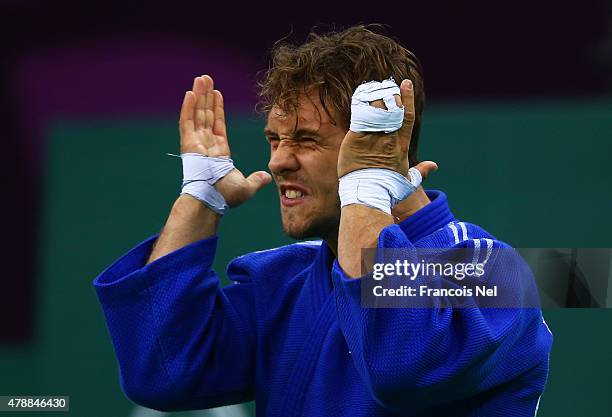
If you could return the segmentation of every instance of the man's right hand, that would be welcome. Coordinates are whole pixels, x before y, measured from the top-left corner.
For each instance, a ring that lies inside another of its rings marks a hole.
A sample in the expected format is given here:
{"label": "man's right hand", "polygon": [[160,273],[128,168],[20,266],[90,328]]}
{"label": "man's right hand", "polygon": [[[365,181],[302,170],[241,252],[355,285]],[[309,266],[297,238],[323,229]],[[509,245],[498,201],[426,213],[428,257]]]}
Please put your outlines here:
{"label": "man's right hand", "polygon": [[[192,90],[185,94],[179,118],[180,148],[181,153],[197,153],[212,157],[230,158],[230,150],[227,137],[222,93],[213,89],[213,79],[205,75],[195,78]],[[215,235],[220,216],[191,195],[183,194],[174,203],[167,221],[150,255],[147,264],[163,256],[187,245]],[[238,206],[253,196],[255,192],[271,181],[271,177],[266,171],[258,171],[246,178],[239,170],[234,169],[215,184],[216,189],[222,194],[227,204],[231,207]]]}
{"label": "man's right hand", "polygon": [[[181,153],[197,153],[213,157],[230,158],[231,154],[228,142],[225,120],[223,97],[219,90],[214,90],[213,79],[207,75],[195,78],[192,91],[186,92],[182,105],[179,122],[180,142]],[[223,196],[230,207],[238,206],[250,198],[261,188],[271,182],[271,175],[264,171],[258,171],[245,178],[239,169],[235,169],[216,183],[215,187]]]}

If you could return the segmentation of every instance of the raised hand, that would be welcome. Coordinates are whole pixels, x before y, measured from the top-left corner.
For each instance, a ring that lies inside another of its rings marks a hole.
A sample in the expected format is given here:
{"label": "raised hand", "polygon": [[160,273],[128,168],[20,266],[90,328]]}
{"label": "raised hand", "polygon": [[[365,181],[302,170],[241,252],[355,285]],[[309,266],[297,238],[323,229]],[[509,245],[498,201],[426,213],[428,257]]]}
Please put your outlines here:
{"label": "raised hand", "polygon": [[[180,145],[181,153],[198,153],[212,157],[230,158],[231,154],[228,142],[225,120],[223,97],[220,91],[214,89],[213,79],[207,75],[195,78],[192,91],[187,91],[184,98],[179,119]],[[271,177],[266,171],[258,171],[245,178],[239,169],[235,169],[215,184],[216,188],[224,197],[230,207],[238,206],[250,198],[261,188],[271,181]]]}
{"label": "raised hand", "polygon": [[186,92],[180,113],[179,124],[181,153],[198,153],[209,156],[230,158],[230,151],[227,138],[223,101],[223,97],[219,91],[213,89],[214,83],[210,76],[205,75],[194,79],[193,90]]}
{"label": "raised hand", "polygon": [[[380,132],[358,132],[348,131],[341,145],[338,162],[338,173],[339,177],[356,170],[366,168],[382,168],[394,170],[405,176],[408,174],[408,153],[415,117],[414,94],[412,83],[408,80],[404,80],[400,86],[401,98],[396,96],[397,105],[404,104],[404,118],[402,126],[399,130],[388,134]],[[438,167],[433,161],[424,161],[414,167],[420,171],[423,178],[427,176]],[[370,104],[376,107],[385,107],[381,99]]]}
{"label": "raised hand", "polygon": [[[396,103],[400,106],[400,99],[404,107],[404,114],[402,126],[399,130],[387,134],[383,132],[354,132],[349,130],[345,136],[340,148],[337,168],[339,178],[353,171],[366,168],[381,168],[395,171],[407,177],[409,168],[408,154],[415,117],[414,94],[412,83],[405,79],[400,86],[400,97],[396,96]],[[357,277],[361,275],[361,249],[366,248],[375,248],[382,229],[394,223],[394,217],[383,211],[361,204],[347,204],[342,209],[338,239],[338,262],[348,277]],[[426,161],[415,166],[424,178],[437,167],[436,163],[430,161]],[[410,204],[411,197],[418,193],[414,191],[412,195],[395,206]],[[369,104],[377,107],[384,107],[384,103],[378,100]]]}

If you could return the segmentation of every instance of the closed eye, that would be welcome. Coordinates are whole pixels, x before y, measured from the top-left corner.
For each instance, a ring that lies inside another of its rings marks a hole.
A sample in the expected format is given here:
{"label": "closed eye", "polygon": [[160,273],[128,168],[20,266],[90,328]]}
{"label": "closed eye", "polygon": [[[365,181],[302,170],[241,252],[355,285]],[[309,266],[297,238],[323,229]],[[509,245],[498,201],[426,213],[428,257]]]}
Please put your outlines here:
{"label": "closed eye", "polygon": [[278,137],[266,136],[266,139],[270,144],[272,148],[272,149],[276,149],[278,147],[280,140]]}

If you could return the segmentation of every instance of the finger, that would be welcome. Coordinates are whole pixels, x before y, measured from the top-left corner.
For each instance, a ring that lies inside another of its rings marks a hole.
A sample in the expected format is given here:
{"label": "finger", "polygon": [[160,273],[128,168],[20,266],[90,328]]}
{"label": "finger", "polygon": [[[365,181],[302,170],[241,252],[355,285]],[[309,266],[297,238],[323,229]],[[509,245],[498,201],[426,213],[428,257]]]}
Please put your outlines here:
{"label": "finger", "polygon": [[213,85],[213,79],[207,75],[195,78],[194,85],[194,92],[197,98],[194,117],[196,129],[203,129],[207,128],[206,124],[207,120],[207,100],[209,91],[212,91]]}
{"label": "finger", "polygon": [[402,126],[399,132],[399,138],[407,142],[409,144],[415,119],[414,90],[413,82],[405,78],[400,85],[401,101],[404,107],[404,117]]}
{"label": "finger", "polygon": [[399,107],[401,107],[403,104],[401,100],[401,96],[396,94],[394,96],[396,104]]}
{"label": "finger", "polygon": [[198,97],[203,93],[205,87],[205,83],[202,77],[195,77],[192,89],[197,98]]}
{"label": "finger", "polygon": [[202,75],[204,76],[196,77],[196,82],[194,82],[194,88],[197,88],[197,92],[195,89],[194,92],[198,95],[206,95],[208,92],[213,90],[214,86],[214,82],[211,77],[207,75]]}
{"label": "finger", "polygon": [[382,99],[378,99],[368,103],[374,107],[382,109],[387,110],[387,108]]}
{"label": "finger", "polygon": [[272,181],[272,177],[268,172],[264,171],[257,171],[248,176],[246,179],[249,185],[249,198],[253,195],[259,190]]}
{"label": "finger", "polygon": [[194,122],[193,118],[196,99],[193,91],[186,91],[181,108],[179,119],[179,130],[181,134],[193,131],[194,127]]}
{"label": "finger", "polygon": [[203,129],[205,126],[205,108],[206,92],[207,84],[206,80],[201,77],[197,77],[194,81],[193,91],[196,98],[196,103],[195,105],[193,118],[194,120],[194,126],[196,130]]}
{"label": "finger", "polygon": [[214,135],[219,135],[227,138],[225,118],[224,111],[224,104],[223,97],[220,91],[216,90],[213,90],[213,96],[214,101],[213,110],[214,114],[213,131]]}
{"label": "finger", "polygon": [[423,180],[427,178],[429,174],[430,174],[438,169],[438,165],[435,162],[431,161],[423,161],[418,164],[413,168],[415,168],[419,171],[423,179]]}
{"label": "finger", "polygon": [[201,77],[204,82],[205,86],[205,91],[213,90],[214,88],[214,82],[212,78],[208,75],[202,75]]}
{"label": "finger", "polygon": [[214,115],[213,110],[214,100],[212,92],[214,88],[214,82],[212,78],[208,75],[204,75],[200,78],[202,78],[205,87],[203,92],[204,98],[204,129],[212,129],[214,121]]}
{"label": "finger", "polygon": [[253,196],[257,191],[272,181],[272,179],[269,173],[262,171],[258,171],[253,173],[246,178],[243,175],[238,169],[234,169],[214,185],[224,197],[227,203],[231,207],[235,207],[243,203]]}
{"label": "finger", "polygon": [[[378,99],[370,102],[369,103],[371,106],[386,110],[388,110],[388,108],[385,103],[382,99]],[[402,105],[401,97],[395,93],[394,97],[395,101],[395,104],[399,107],[403,106]]]}
{"label": "finger", "polygon": [[214,97],[213,90],[206,91],[205,112],[205,121],[204,128],[213,130],[214,120]]}

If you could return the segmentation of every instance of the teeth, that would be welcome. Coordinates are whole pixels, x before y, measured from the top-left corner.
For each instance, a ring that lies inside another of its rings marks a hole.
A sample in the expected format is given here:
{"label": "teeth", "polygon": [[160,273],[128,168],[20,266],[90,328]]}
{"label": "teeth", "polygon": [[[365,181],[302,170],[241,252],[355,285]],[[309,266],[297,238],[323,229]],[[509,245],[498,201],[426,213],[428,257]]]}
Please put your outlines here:
{"label": "teeth", "polygon": [[285,191],[285,196],[288,198],[292,199],[302,197],[302,192],[298,190],[294,190],[288,189],[286,190]]}

